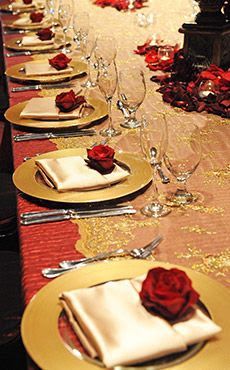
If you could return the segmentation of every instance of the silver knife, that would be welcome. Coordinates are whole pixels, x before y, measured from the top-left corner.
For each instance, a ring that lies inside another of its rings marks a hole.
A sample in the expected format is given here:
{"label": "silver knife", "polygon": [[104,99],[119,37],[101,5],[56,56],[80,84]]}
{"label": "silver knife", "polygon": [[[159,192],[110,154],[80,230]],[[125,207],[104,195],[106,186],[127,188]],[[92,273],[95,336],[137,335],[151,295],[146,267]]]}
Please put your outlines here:
{"label": "silver knife", "polygon": [[[52,84],[39,84],[35,85],[23,86],[15,87],[11,89],[11,92],[18,92],[38,90],[46,89],[61,88],[73,88],[76,86],[72,83],[73,84],[69,83],[65,84],[66,83],[60,84],[54,84],[50,83]],[[79,95],[79,92],[78,93]]]}
{"label": "silver knife", "polygon": [[82,214],[92,213],[93,214],[100,212],[118,210],[133,209],[133,206],[125,204],[120,204],[116,205],[110,205],[106,206],[106,205],[96,208],[92,208],[87,210],[73,209],[55,209],[43,211],[37,211],[27,212],[23,213],[20,215],[21,219],[28,219],[42,217],[58,215],[63,215],[75,213]]}
{"label": "silver knife", "polygon": [[27,141],[34,140],[50,139],[55,138],[66,137],[77,137],[88,136],[92,136],[96,135],[96,131],[95,130],[91,130],[87,129],[89,130],[80,130],[73,132],[64,132],[54,133],[50,132],[42,133],[34,133],[22,134],[18,134],[14,136],[14,141],[17,142]]}
{"label": "silver knife", "polygon": [[53,50],[36,51],[18,51],[16,52],[6,53],[7,58],[8,57],[25,56],[29,56],[37,54],[48,54],[55,53],[59,52],[55,49]]}
{"label": "silver knife", "polygon": [[101,217],[105,217],[118,216],[128,214],[135,214],[137,210],[133,209],[120,209],[116,210],[104,211],[100,211],[97,213],[87,213],[81,214],[77,212],[71,214],[50,216],[35,218],[27,219],[23,219],[21,220],[21,224],[25,226],[43,223],[55,222],[73,219],[90,218]]}

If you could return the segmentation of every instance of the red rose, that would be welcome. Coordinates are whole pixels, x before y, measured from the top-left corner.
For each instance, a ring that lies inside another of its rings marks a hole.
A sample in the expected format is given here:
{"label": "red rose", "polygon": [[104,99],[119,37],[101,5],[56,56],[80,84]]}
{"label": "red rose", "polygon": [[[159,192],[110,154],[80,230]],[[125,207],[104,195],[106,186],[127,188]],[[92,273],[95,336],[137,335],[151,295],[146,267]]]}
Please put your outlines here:
{"label": "red rose", "polygon": [[45,40],[51,40],[54,36],[54,34],[50,28],[45,28],[43,29],[38,31],[36,35],[38,36],[40,40],[44,41]]}
{"label": "red rose", "polygon": [[29,4],[33,3],[32,2],[32,0],[23,0],[23,3],[28,5]]}
{"label": "red rose", "polygon": [[69,112],[77,108],[81,105],[86,102],[84,97],[79,95],[80,96],[76,96],[74,91],[72,90],[68,91],[70,92],[65,92],[60,94],[56,96],[55,102],[57,107],[59,108],[61,112]]}
{"label": "red rose", "polygon": [[37,23],[41,22],[44,17],[44,14],[41,12],[33,12],[30,14],[30,18],[33,23]]}
{"label": "red rose", "polygon": [[68,58],[64,53],[60,53],[51,59],[49,59],[49,64],[53,67],[58,70],[61,70],[66,68],[68,64],[72,59]]}
{"label": "red rose", "polygon": [[114,154],[115,154],[114,150],[110,147],[109,146],[100,144],[100,145],[95,146],[91,149],[87,149],[87,155],[89,160],[87,162],[90,167],[95,169],[104,174],[112,172],[115,166],[114,163]]}
{"label": "red rose", "polygon": [[175,268],[168,270],[160,267],[151,269],[148,273],[147,276],[142,285],[142,289],[140,293],[140,297],[145,308],[158,314],[169,320],[173,320],[178,319],[185,315],[193,306],[198,301],[199,295],[193,288],[191,281],[188,277],[185,272]]}

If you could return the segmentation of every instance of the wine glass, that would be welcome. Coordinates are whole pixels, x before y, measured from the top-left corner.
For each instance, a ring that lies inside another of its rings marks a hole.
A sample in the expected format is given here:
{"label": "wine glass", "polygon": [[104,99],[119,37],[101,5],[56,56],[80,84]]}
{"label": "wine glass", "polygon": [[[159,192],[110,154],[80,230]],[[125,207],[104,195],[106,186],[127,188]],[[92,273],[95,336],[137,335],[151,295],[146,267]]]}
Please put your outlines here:
{"label": "wine glass", "polygon": [[168,118],[168,133],[169,141],[167,150],[164,156],[164,161],[166,166],[171,173],[177,180],[177,188],[176,192],[167,193],[167,200],[173,205],[186,205],[196,201],[200,195],[188,192],[186,185],[187,181],[199,165],[201,158],[201,147],[200,130],[194,123],[183,117],[183,119],[179,119],[179,117]]}
{"label": "wine glass", "polygon": [[91,57],[93,53],[95,46],[95,37],[94,30],[95,29],[91,28],[87,36],[84,40],[82,40],[81,46],[84,57],[83,58],[87,63],[87,80],[82,84],[81,85],[82,87],[91,88],[96,86],[96,82],[95,84],[91,79]]}
{"label": "wine glass", "polygon": [[159,196],[158,189],[156,183],[157,165],[161,163],[164,154],[166,150],[167,144],[167,123],[164,114],[160,113],[151,112],[144,116],[143,116],[140,128],[140,142],[142,151],[145,157],[150,163],[153,169],[153,195],[151,203],[144,206],[141,211],[145,216],[157,218],[164,216],[170,213],[170,209],[159,201]]}
{"label": "wine glass", "polygon": [[55,29],[55,23],[54,19],[57,8],[57,0],[46,0],[46,11],[49,15],[51,20],[52,28],[53,32]]}
{"label": "wine glass", "polygon": [[99,68],[105,68],[109,66],[115,59],[117,51],[116,44],[116,40],[111,36],[102,35],[98,35],[96,42],[95,50],[94,52]]}
{"label": "wine glass", "polygon": [[102,136],[111,137],[116,136],[121,134],[121,131],[116,129],[113,127],[111,110],[112,98],[116,90],[117,82],[117,71],[116,66],[114,61],[113,63],[112,63],[105,69],[101,69],[99,74],[98,81],[98,85],[100,90],[104,96],[108,105],[108,111],[109,121],[108,128],[101,130],[100,133]]}
{"label": "wine glass", "polygon": [[139,127],[141,123],[137,120],[136,116],[136,112],[139,107],[142,103],[145,97],[146,92],[146,88],[144,76],[143,71],[138,67],[133,67],[125,68],[120,71],[119,75],[119,79],[118,90],[119,98],[123,105],[129,112],[129,116],[121,125],[122,127],[129,128],[135,128]]}
{"label": "wine glass", "polygon": [[65,0],[60,0],[59,4],[58,13],[58,18],[64,34],[64,46],[62,50],[63,53],[69,53],[70,51],[67,47],[67,36],[66,36],[69,29],[72,16],[72,12],[73,8],[72,3]]}
{"label": "wine glass", "polygon": [[78,12],[74,15],[73,20],[73,28],[75,36],[74,39],[77,45],[77,49],[80,49],[81,47],[81,43],[85,41],[88,35],[89,31],[89,23],[90,25],[89,18],[89,14],[86,12]]}

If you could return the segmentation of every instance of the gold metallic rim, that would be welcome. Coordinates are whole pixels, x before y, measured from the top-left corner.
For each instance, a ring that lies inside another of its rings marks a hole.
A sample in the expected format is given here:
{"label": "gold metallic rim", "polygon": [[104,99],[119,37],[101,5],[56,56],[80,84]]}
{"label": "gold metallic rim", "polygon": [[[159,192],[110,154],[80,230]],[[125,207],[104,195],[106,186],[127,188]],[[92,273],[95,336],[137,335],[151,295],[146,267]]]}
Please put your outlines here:
{"label": "gold metallic rim", "polygon": [[[14,173],[13,178],[14,183],[17,188],[26,194],[36,198],[51,201],[67,203],[79,203],[98,202],[111,200],[123,197],[131,194],[145,187],[152,180],[152,169],[148,162],[143,159],[135,158],[132,153],[117,153],[116,158],[129,166],[131,172],[127,179],[123,181],[106,188],[89,191],[71,191],[59,193],[54,189],[50,188],[43,183],[37,181],[37,168],[35,164],[35,158],[30,159],[19,166]],[[54,158],[79,155],[84,156],[86,155],[86,149],[80,148],[75,149],[69,149],[50,152],[36,157],[36,159],[43,158]]]}
{"label": "gold metallic rim", "polygon": [[5,118],[11,123],[20,126],[33,128],[37,128],[46,130],[52,128],[54,129],[76,127],[80,128],[88,125],[96,121],[101,119],[107,115],[108,111],[106,102],[96,98],[90,97],[86,99],[90,105],[94,108],[93,112],[88,116],[82,118],[70,120],[50,121],[30,119],[24,119],[20,118],[20,114],[28,102],[29,101],[22,102],[10,107],[5,113]]}
{"label": "gold metallic rim", "polygon": [[[20,72],[20,70],[24,68],[25,63],[23,63],[17,64],[6,69],[6,70],[5,74],[12,79],[21,81],[26,82],[31,81],[29,82],[46,83],[53,83],[70,80],[71,79],[86,73],[87,69],[87,68],[86,64],[80,61],[71,61],[69,65],[73,67],[73,71],[69,73],[65,73],[56,75],[44,76],[26,76],[24,72]],[[43,61],[41,60],[35,60],[37,61],[33,61],[27,62],[33,64],[40,63]]]}
{"label": "gold metallic rim", "polygon": [[[58,319],[62,309],[58,299],[59,295],[65,290],[69,290],[88,287],[92,285],[99,284],[111,280],[130,278],[145,273],[151,268],[158,266],[167,268],[178,267],[174,265],[167,263],[147,261],[127,260],[99,263],[70,272],[51,282],[44,287],[36,294],[28,305],[23,316],[21,328],[23,342],[29,354],[36,363],[42,368],[48,370],[61,370],[65,369],[72,370],[78,369],[85,370],[98,370],[101,368],[95,364],[87,362],[74,356],[67,348],[63,342],[58,330]],[[179,267],[186,272],[193,282],[193,286],[200,293],[202,301],[208,309],[213,320],[222,327],[222,332],[215,338],[211,340],[194,356],[184,362],[170,367],[173,370],[189,370],[200,369],[204,370],[217,369],[227,370],[227,366],[229,353],[230,327],[229,315],[230,309],[230,298],[228,289],[204,275],[180,266]],[[123,367],[117,365],[116,370],[127,369],[155,370],[152,366]]]}
{"label": "gold metallic rim", "polygon": [[3,26],[7,28],[13,29],[30,30],[36,30],[44,28],[49,27],[51,26],[50,22],[45,22],[40,24],[40,23],[25,25],[14,25],[12,21],[8,20],[5,20]]}
{"label": "gold metallic rim", "polygon": [[[15,42],[23,40],[21,36],[19,36],[6,41],[4,45],[5,45],[5,47],[11,50],[18,51],[44,51],[57,50],[57,53],[63,44],[59,38],[57,37],[55,40],[55,44],[47,45],[26,46],[20,46]],[[69,43],[71,40],[70,36],[67,40]],[[27,35],[32,35],[32,33],[28,33]]]}

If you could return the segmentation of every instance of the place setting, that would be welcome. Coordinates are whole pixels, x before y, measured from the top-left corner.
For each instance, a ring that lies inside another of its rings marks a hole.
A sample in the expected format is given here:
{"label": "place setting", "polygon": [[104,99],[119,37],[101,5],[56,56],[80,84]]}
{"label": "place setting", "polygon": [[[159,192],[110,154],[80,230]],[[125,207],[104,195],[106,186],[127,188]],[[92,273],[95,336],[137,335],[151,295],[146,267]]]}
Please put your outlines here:
{"label": "place setting", "polygon": [[26,12],[30,12],[36,9],[44,9],[45,5],[44,1],[28,0],[16,0],[14,1],[7,2],[5,3],[0,5],[0,12],[5,12],[9,13],[18,14]]}
{"label": "place setting", "polygon": [[[57,204],[65,203],[72,204],[86,204],[90,203],[99,204],[102,202],[114,200],[118,201],[119,199],[134,193],[142,189],[149,184],[152,178],[152,172],[149,163],[141,158],[134,157],[132,153],[124,152],[115,152],[109,145],[99,144],[87,149],[84,148],[60,150],[39,155],[24,162],[15,171],[13,177],[13,181],[16,187],[25,194],[38,199],[53,202]],[[142,177],[138,176],[140,171],[142,172]]]}
{"label": "place setting", "polygon": [[[109,368],[130,369],[161,369],[172,366],[176,369],[186,369],[204,367],[223,366],[228,351],[229,325],[227,313],[229,309],[229,294],[226,288],[209,278],[187,268],[168,263],[139,260],[128,260],[124,260],[90,264],[67,273],[51,282],[39,291],[28,305],[22,318],[22,336],[23,342],[32,359],[42,368],[51,368],[55,357],[55,368],[82,369]],[[226,300],[224,306],[216,305],[216,297]],[[176,305],[172,296],[173,282],[177,283],[177,291],[174,290]],[[38,327],[36,331],[32,330],[35,321]],[[47,357],[47,346],[51,355]],[[99,309],[95,310],[95,301]],[[164,289],[164,295],[159,294]]]}

